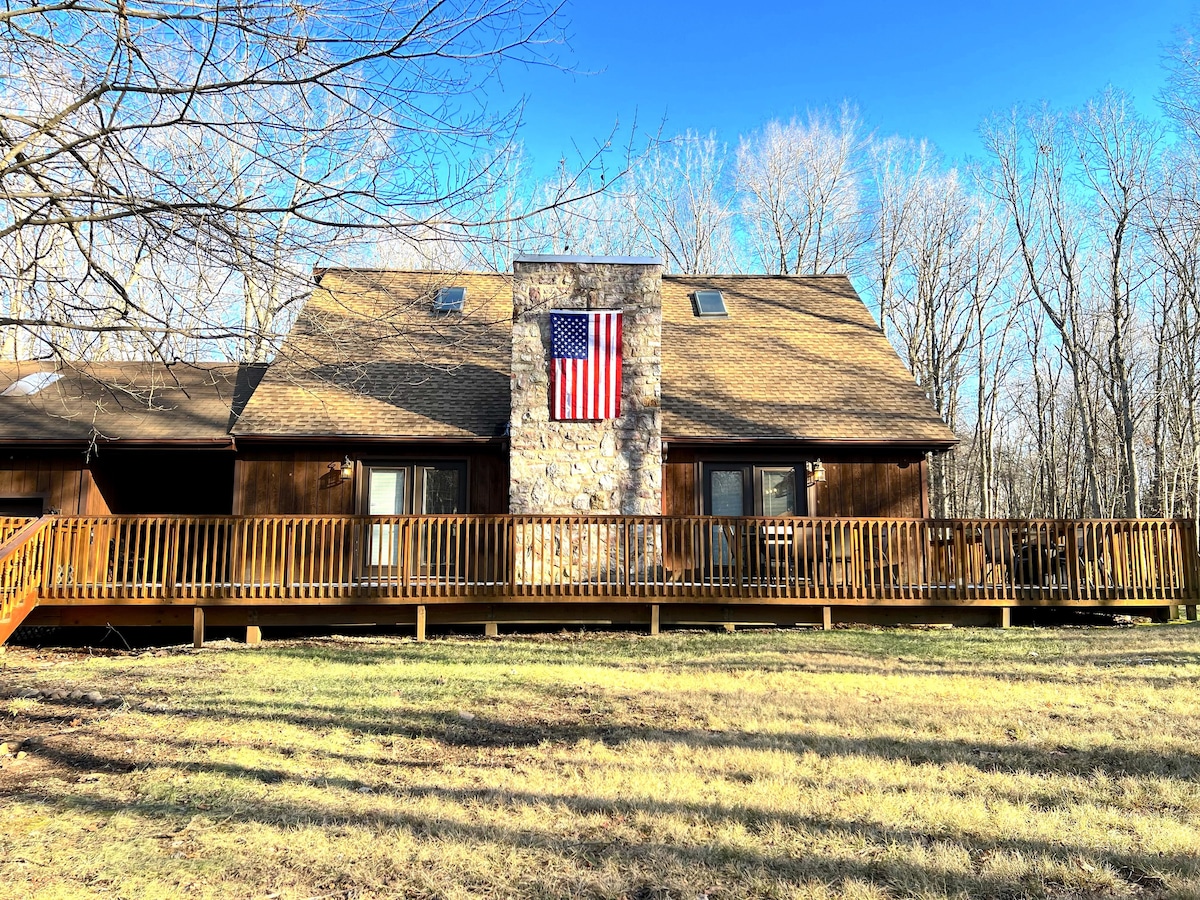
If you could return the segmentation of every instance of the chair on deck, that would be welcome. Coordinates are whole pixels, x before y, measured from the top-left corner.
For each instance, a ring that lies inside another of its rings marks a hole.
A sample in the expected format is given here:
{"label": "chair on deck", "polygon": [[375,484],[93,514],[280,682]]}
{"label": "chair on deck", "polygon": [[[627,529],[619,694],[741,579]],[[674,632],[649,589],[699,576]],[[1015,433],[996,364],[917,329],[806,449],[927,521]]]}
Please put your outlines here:
{"label": "chair on deck", "polygon": [[1016,584],[1045,587],[1055,585],[1056,578],[1061,579],[1064,571],[1064,562],[1057,544],[1038,540],[1032,540],[1024,543],[1016,553],[1015,560]]}
{"label": "chair on deck", "polygon": [[[1012,534],[1008,530],[993,526],[984,526],[980,535],[980,544],[983,552],[985,581],[993,584],[1000,583],[1012,583],[1014,572],[1014,558],[1015,554]],[[998,574],[1001,581],[997,581]]]}
{"label": "chair on deck", "polygon": [[777,583],[781,577],[795,579],[801,576],[796,572],[795,535],[794,525],[788,524],[772,524],[763,526],[756,535],[756,540],[760,570],[771,583]]}
{"label": "chair on deck", "polygon": [[[854,534],[848,527],[836,525],[829,532],[826,550],[827,558],[826,570],[829,574],[831,584],[849,585],[852,581],[851,575],[854,558]],[[839,573],[840,581],[834,581],[834,571]]]}
{"label": "chair on deck", "polygon": [[[871,570],[872,584],[877,587],[887,585],[894,587],[899,586],[899,562],[893,562],[890,555],[891,533],[891,528],[887,526],[881,526],[877,531],[869,530],[867,534],[868,548],[868,560]],[[879,536],[878,541],[874,540],[875,535]]]}

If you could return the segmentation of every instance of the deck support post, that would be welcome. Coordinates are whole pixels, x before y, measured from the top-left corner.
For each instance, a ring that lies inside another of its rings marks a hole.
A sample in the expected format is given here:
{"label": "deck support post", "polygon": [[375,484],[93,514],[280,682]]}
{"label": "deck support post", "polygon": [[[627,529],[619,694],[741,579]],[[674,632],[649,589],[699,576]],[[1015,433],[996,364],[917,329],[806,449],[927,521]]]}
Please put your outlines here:
{"label": "deck support post", "polygon": [[1011,607],[1000,607],[1000,627],[1003,629],[1011,628]]}
{"label": "deck support post", "polygon": [[1184,607],[1187,621],[1197,621],[1198,617],[1198,608],[1197,604],[1189,604]]}
{"label": "deck support post", "polygon": [[425,605],[418,605],[416,608],[416,621],[415,625],[416,631],[416,641],[421,642],[426,641],[427,610]]}
{"label": "deck support post", "polygon": [[193,612],[193,645],[195,649],[199,649],[203,647],[204,640],[205,618],[203,607],[196,606]]}
{"label": "deck support post", "polygon": [[736,627],[734,623],[730,622],[727,622],[722,624],[725,632],[730,633],[735,633]]}
{"label": "deck support post", "polygon": [[261,634],[261,628],[256,625],[247,625],[246,630],[245,644],[250,645],[256,645],[260,644],[262,639]]}
{"label": "deck support post", "polygon": [[822,606],[822,629],[825,631],[830,631],[833,629],[832,616],[832,606]]}
{"label": "deck support post", "polygon": [[494,621],[489,621],[484,623],[484,633],[486,637],[498,637],[498,622]]}
{"label": "deck support post", "polygon": [[650,635],[655,636],[660,634],[660,604],[651,604],[650,609],[650,626],[649,624]]}

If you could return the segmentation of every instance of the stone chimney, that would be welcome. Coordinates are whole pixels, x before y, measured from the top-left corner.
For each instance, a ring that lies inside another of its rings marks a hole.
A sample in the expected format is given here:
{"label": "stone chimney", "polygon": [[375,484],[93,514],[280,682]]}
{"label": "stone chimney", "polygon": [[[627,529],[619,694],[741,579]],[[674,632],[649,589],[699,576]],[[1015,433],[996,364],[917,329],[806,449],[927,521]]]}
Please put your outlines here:
{"label": "stone chimney", "polygon": [[[510,511],[515,514],[620,514],[659,515],[662,510],[661,455],[661,262],[650,258],[521,255],[514,260],[510,445]],[[618,309],[624,311],[621,413],[617,419],[576,422],[551,420],[549,328],[551,309]]]}

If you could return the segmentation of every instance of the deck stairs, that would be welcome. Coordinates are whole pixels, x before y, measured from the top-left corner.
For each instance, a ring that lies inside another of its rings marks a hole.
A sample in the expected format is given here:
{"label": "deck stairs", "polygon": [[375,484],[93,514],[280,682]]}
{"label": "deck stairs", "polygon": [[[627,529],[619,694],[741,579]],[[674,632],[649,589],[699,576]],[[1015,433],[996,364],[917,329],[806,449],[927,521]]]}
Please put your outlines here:
{"label": "deck stairs", "polygon": [[0,646],[6,642],[38,604],[43,570],[43,561],[53,516],[43,516],[20,528],[0,546]]}

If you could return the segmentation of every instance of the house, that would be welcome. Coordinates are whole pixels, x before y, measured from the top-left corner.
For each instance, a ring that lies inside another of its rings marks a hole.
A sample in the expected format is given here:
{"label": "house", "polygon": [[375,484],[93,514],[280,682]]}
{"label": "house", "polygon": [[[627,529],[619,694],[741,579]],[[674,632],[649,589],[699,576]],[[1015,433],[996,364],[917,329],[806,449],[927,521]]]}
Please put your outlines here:
{"label": "house", "polygon": [[[845,277],[665,276],[655,261],[521,256],[510,275],[326,270],[277,358],[232,430],[239,442],[234,513],[572,513],[792,515],[921,517],[929,514],[925,456],[956,443]],[[587,307],[624,310],[624,416],[609,422],[554,422],[549,413],[548,310]],[[719,291],[724,315],[698,315],[694,296]],[[462,311],[445,312],[434,308],[442,291],[463,289]],[[348,457],[356,475],[343,481],[324,477]],[[814,484],[805,469],[820,460],[827,479]],[[431,482],[453,487],[430,492]]]}
{"label": "house", "polygon": [[[321,269],[311,296],[270,366],[122,363],[58,366],[20,362],[0,369],[0,641],[18,624],[193,624],[200,641],[205,623],[238,625],[352,623],[455,623],[551,622],[806,622],[900,614],[940,620],[1008,615],[1012,607],[1056,605],[1162,610],[1182,602],[1194,613],[1200,582],[1192,522],[940,521],[930,520],[926,460],[956,442],[844,276],[671,276],[654,259],[522,256],[506,274]],[[602,375],[576,381],[582,357]]]}
{"label": "house", "polygon": [[264,371],[263,367],[208,363],[90,362],[67,366],[47,361],[0,364],[0,516],[37,516],[51,512],[68,515],[141,514],[229,514],[234,466],[234,441],[229,431]]}
{"label": "house", "polygon": [[[316,288],[270,367],[204,363],[0,363],[0,514],[154,514],[583,513],[790,515],[922,517],[929,513],[924,458],[955,443],[845,277],[665,276],[653,260],[522,257],[508,274],[327,270],[316,272]],[[547,311],[591,304],[625,309],[625,415],[612,422],[552,422],[548,412]],[[724,314],[697,314],[695,296],[718,291]],[[462,291],[461,309],[438,311],[438,297],[448,289]],[[826,481],[814,483],[806,469],[820,460]],[[354,468],[349,478],[340,474],[347,458]],[[630,447],[641,448],[631,471]]]}

